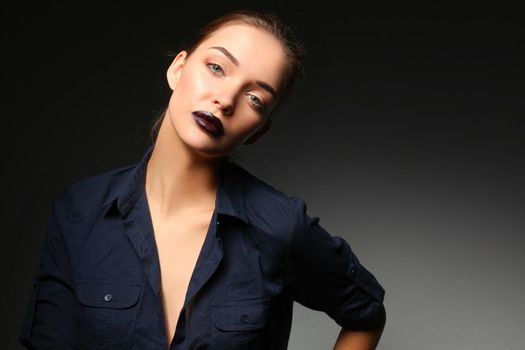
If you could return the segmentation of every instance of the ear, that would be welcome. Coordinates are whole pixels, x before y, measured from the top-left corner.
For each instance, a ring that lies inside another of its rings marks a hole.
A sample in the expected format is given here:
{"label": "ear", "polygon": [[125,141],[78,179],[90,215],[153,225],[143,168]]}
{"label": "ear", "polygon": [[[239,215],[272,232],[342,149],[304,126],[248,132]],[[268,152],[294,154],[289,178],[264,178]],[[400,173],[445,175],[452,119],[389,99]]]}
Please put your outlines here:
{"label": "ear", "polygon": [[179,79],[182,72],[182,67],[186,61],[187,55],[187,51],[180,51],[177,55],[169,67],[166,74],[167,78],[168,84],[171,90],[174,90],[177,85]]}
{"label": "ear", "polygon": [[258,130],[242,143],[245,144],[251,144],[255,142],[269,130],[271,126],[271,119],[269,118]]}

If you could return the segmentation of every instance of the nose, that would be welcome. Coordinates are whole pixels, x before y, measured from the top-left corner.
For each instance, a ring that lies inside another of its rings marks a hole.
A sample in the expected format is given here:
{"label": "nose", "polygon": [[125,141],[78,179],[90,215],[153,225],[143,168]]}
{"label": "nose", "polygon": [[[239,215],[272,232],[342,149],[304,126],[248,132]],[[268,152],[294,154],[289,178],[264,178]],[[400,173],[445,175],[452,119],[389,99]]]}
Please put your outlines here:
{"label": "nose", "polygon": [[214,103],[221,111],[223,115],[232,115],[234,111],[235,107],[235,102],[236,94],[232,91],[221,91],[223,92],[217,94],[214,99]]}
{"label": "nose", "polygon": [[233,101],[232,99],[218,98],[216,98],[214,103],[216,104],[221,111],[223,115],[232,115],[234,110]]}

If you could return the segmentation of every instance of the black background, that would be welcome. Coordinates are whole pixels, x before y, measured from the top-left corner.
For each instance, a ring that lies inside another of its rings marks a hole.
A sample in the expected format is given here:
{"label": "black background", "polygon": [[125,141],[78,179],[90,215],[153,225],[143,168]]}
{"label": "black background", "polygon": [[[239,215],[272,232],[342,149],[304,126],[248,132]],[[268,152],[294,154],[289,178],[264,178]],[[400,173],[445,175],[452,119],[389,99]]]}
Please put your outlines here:
{"label": "black background", "polygon": [[[166,50],[177,51],[202,25],[222,13],[239,8],[273,9],[292,25],[307,48],[306,75],[278,116],[274,129],[257,144],[239,151],[239,161],[269,182],[290,193],[302,195],[333,231],[357,230],[351,237],[390,292],[391,322],[382,342],[383,349],[412,348],[401,339],[400,324],[418,313],[410,298],[395,297],[422,290],[409,280],[411,266],[422,263],[421,278],[432,274],[456,285],[435,304],[434,312],[444,305],[462,305],[462,294],[481,293],[470,312],[481,332],[490,325],[474,309],[488,307],[486,302],[504,294],[508,300],[492,307],[492,317],[511,346],[514,326],[525,323],[520,310],[523,271],[524,187],[525,121],[524,92],[525,64],[524,43],[525,25],[518,9],[509,6],[432,2],[417,5],[341,2],[263,1],[230,1],[225,3],[177,2],[140,6],[121,1],[103,4],[54,2],[37,4],[23,3],[3,7],[2,21],[4,103],[2,123],[3,158],[3,274],[2,303],[6,348],[17,348],[16,337],[30,292],[32,274],[36,272],[47,214],[53,197],[71,181],[138,161],[149,142],[148,129],[154,114],[164,107],[170,94],[164,75],[170,60]],[[342,206],[355,216],[346,226]],[[449,345],[458,348],[465,342],[448,338]],[[426,349],[438,348],[439,341],[428,343]],[[435,316],[445,324],[446,314]]]}

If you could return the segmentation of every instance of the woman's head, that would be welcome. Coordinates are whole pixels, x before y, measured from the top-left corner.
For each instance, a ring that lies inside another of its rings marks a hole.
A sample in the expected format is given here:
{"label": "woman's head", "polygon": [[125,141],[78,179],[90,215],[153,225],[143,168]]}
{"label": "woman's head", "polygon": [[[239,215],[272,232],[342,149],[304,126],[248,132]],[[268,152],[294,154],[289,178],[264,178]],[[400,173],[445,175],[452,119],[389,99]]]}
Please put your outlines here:
{"label": "woman's head", "polygon": [[[198,152],[214,157],[228,154],[241,144],[254,142],[270,128],[270,116],[288,93],[295,80],[302,72],[301,59],[304,51],[289,29],[275,15],[250,11],[240,11],[224,15],[206,25],[192,44],[185,50],[178,53],[167,71],[167,79],[172,92],[168,107],[153,126],[151,139],[156,140],[157,132],[167,117],[178,138]],[[210,118],[218,124],[223,133],[214,134],[206,120]]]}
{"label": "woman's head", "polygon": [[290,27],[285,24],[275,15],[270,13],[245,10],[225,14],[212,21],[202,28],[198,35],[186,49],[189,55],[194,52],[196,48],[216,31],[226,26],[236,24],[244,24],[259,29],[272,35],[281,44],[286,60],[286,67],[283,78],[283,85],[280,92],[280,102],[289,91],[293,83],[303,72],[303,68],[302,61],[304,53],[304,49],[295,36]]}

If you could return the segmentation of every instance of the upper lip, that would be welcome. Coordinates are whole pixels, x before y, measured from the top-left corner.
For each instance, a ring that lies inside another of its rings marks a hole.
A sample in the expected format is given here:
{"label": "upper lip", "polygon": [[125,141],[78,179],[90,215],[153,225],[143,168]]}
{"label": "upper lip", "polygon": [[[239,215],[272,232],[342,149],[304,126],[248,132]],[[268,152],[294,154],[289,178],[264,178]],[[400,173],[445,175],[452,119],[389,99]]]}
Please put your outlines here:
{"label": "upper lip", "polygon": [[212,112],[202,110],[198,110],[193,112],[194,115],[200,118],[202,118],[214,126],[217,131],[217,135],[222,135],[224,132],[224,128],[222,123],[221,120],[211,113]]}

